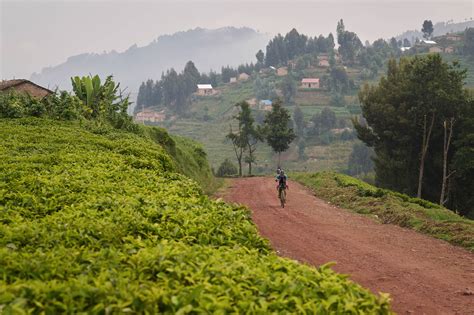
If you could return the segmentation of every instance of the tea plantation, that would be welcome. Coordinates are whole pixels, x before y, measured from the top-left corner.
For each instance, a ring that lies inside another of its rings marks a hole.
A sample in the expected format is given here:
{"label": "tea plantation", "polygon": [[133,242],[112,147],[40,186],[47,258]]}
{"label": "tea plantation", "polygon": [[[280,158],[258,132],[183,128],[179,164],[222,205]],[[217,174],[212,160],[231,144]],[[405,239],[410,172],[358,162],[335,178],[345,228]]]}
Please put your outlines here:
{"label": "tea plantation", "polygon": [[201,161],[190,161],[179,155],[189,149],[190,144],[182,139],[174,144],[187,146],[172,151],[155,136],[145,136],[117,130],[94,132],[77,122],[64,122],[34,118],[0,119],[0,314],[28,314],[85,313],[98,314],[134,313],[233,313],[390,314],[386,295],[376,296],[326,267],[314,268],[277,256],[257,233],[246,209],[209,199],[196,182],[177,172],[198,173]]}

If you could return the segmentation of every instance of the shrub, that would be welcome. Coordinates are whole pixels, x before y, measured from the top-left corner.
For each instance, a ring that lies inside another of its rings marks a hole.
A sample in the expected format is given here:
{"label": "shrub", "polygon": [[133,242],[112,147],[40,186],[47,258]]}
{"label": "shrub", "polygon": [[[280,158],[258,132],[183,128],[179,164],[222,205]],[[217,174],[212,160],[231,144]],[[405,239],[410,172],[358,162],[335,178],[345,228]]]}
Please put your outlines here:
{"label": "shrub", "polygon": [[218,169],[216,175],[220,177],[230,176],[235,175],[238,173],[237,167],[228,159],[225,159],[221,164]]}

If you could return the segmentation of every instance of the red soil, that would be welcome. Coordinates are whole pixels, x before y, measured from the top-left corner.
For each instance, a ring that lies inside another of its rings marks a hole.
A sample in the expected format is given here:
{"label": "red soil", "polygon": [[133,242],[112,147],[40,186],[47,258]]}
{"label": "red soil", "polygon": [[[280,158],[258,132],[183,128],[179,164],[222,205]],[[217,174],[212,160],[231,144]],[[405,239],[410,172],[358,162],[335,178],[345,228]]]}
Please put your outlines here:
{"label": "red soil", "polygon": [[349,274],[351,279],[375,293],[384,292],[391,294],[393,310],[401,314],[474,314],[474,254],[463,249],[413,231],[392,225],[381,224],[367,217],[337,208],[314,196],[311,191],[299,184],[291,182],[287,197],[289,201],[284,209],[280,207],[275,184],[271,178],[254,177],[234,180],[223,196],[225,200],[246,205],[252,210],[252,217],[262,236],[269,239],[274,249],[281,255],[315,266],[329,262],[338,263],[333,267],[337,272]]}

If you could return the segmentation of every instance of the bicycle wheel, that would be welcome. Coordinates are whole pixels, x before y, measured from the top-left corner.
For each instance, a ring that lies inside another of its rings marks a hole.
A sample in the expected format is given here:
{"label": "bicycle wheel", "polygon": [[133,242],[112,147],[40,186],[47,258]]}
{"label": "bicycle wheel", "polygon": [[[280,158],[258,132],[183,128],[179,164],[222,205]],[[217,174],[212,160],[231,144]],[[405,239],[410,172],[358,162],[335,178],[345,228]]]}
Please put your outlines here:
{"label": "bicycle wheel", "polygon": [[280,195],[281,207],[283,208],[285,207],[286,197],[286,193],[285,189],[282,189]]}

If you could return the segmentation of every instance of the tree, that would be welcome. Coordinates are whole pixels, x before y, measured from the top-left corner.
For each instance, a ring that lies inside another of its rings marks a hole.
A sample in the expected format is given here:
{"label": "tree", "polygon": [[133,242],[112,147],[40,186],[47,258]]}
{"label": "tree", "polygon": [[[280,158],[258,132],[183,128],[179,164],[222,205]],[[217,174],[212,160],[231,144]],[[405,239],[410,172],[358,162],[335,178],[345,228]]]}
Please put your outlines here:
{"label": "tree", "polygon": [[452,176],[449,205],[460,213],[474,219],[474,190],[474,161],[474,134],[474,100],[471,96],[470,102],[464,105],[459,116],[456,131],[453,137],[453,149],[451,153],[453,157],[453,163],[451,163],[452,170],[456,171]]}
{"label": "tree", "polygon": [[362,43],[358,37],[354,32],[345,31],[345,27],[342,19],[338,22],[337,29],[337,39],[339,46],[338,50],[341,55],[342,59],[349,64],[354,64],[356,58],[362,49],[363,47]]}
{"label": "tree", "polygon": [[446,193],[448,183],[448,179],[455,173],[451,171],[448,175],[448,155],[452,139],[454,123],[454,119],[452,117],[450,120],[446,119],[443,123],[444,134],[443,143],[443,161],[442,182],[440,198],[439,204],[443,206],[447,202]]}
{"label": "tree", "polygon": [[278,153],[278,166],[280,166],[281,153],[287,150],[290,144],[296,137],[294,133],[292,128],[289,127],[290,121],[290,115],[287,109],[283,108],[283,105],[280,99],[276,99],[273,104],[272,109],[266,116],[264,121],[264,125],[265,137],[268,144],[273,150],[276,153]]}
{"label": "tree", "polygon": [[352,151],[349,157],[348,166],[348,175],[358,175],[363,173],[367,174],[373,170],[373,163],[372,158],[373,154],[373,150],[368,147],[363,143],[355,143],[352,148]]}
{"label": "tree", "polygon": [[438,54],[412,58],[401,58],[399,63],[390,59],[386,76],[382,78],[377,86],[364,86],[359,95],[366,124],[358,120],[353,120],[359,138],[367,145],[374,148],[375,158],[376,185],[413,195],[417,195],[436,202],[439,201],[442,177],[443,145],[444,131],[441,127],[446,119],[459,119],[461,109],[469,102],[469,96],[463,86],[467,71],[461,70],[458,63],[446,64]]}
{"label": "tree", "polygon": [[265,56],[262,50],[261,49],[257,52],[256,57],[257,61],[259,64],[263,64],[264,62],[264,58]]}
{"label": "tree", "polygon": [[411,47],[411,45],[410,41],[406,38],[404,38],[403,41],[403,46],[406,47]]}
{"label": "tree", "polygon": [[465,54],[469,56],[474,56],[474,28],[470,27],[472,28],[467,28],[464,33],[464,48],[463,46],[464,54]]}
{"label": "tree", "polygon": [[235,165],[228,159],[226,158],[221,164],[218,169],[216,175],[220,177],[236,175],[237,173],[237,169]]}
{"label": "tree", "polygon": [[236,156],[236,158],[238,162],[238,174],[240,178],[242,175],[242,159],[244,151],[246,147],[246,143],[244,138],[242,137],[241,130],[241,126],[239,123],[238,130],[235,134],[233,131],[232,126],[230,126],[230,130],[228,134],[227,133],[226,138],[230,140],[233,146],[234,152]]}
{"label": "tree", "polygon": [[297,87],[295,82],[291,76],[292,75],[288,75],[282,80],[281,85],[281,89],[283,94],[284,100],[286,104],[292,104],[293,102],[294,97],[296,94]]}
{"label": "tree", "polygon": [[325,107],[321,112],[322,113],[315,114],[311,119],[312,124],[313,122],[313,133],[319,136],[324,133],[328,132],[331,129],[335,128],[337,121],[337,119],[334,111],[332,111],[329,107]]}
{"label": "tree", "polygon": [[423,22],[422,29],[423,36],[425,39],[429,39],[431,36],[434,30],[432,21],[430,20],[426,20]]}
{"label": "tree", "polygon": [[295,123],[296,129],[296,135],[300,138],[302,138],[304,134],[304,128],[305,124],[304,119],[304,115],[300,107],[298,106],[296,106],[293,113],[293,119]]}
{"label": "tree", "polygon": [[254,119],[251,114],[250,105],[245,101],[243,101],[235,105],[239,108],[239,113],[236,117],[237,121],[238,119],[241,140],[245,147],[247,154],[245,157],[245,161],[248,165],[248,174],[251,175],[252,173],[252,165],[255,161],[255,154],[257,143],[264,140],[260,130],[255,127],[254,123]]}

